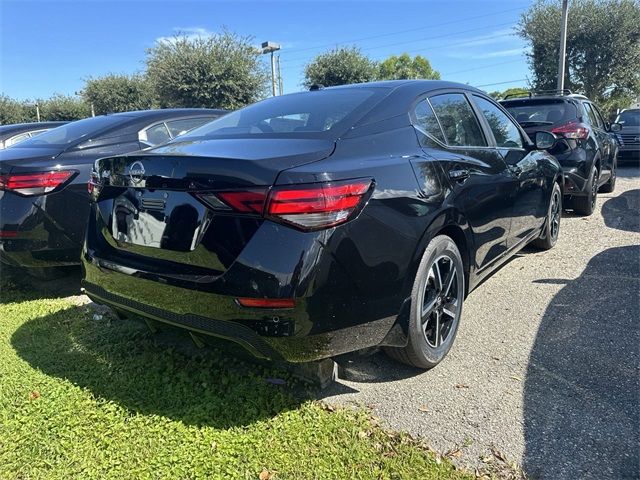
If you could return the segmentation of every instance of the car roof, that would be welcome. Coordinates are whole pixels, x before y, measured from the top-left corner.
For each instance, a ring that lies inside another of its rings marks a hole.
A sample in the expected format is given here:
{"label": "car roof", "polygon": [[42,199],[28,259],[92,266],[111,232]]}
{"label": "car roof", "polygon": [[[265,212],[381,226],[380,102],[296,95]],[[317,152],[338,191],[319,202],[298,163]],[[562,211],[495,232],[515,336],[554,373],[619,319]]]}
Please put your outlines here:
{"label": "car roof", "polygon": [[105,115],[120,117],[141,118],[145,117],[151,119],[155,118],[181,116],[179,115],[190,116],[196,116],[201,113],[204,116],[211,114],[221,115],[229,112],[223,109],[193,108],[170,108],[168,109],[154,109],[133,111],[116,113],[110,113]]}
{"label": "car roof", "polygon": [[570,94],[568,95],[536,95],[530,96],[514,97],[506,99],[500,100],[500,103],[504,103],[530,101],[537,101],[566,100],[575,100],[590,101],[586,96],[578,94]]}
{"label": "car roof", "polygon": [[465,84],[454,82],[439,80],[434,80],[409,79],[405,80],[389,80],[352,84],[343,85],[325,88],[327,89],[340,89],[363,88],[386,88],[390,90],[404,91],[408,93],[416,91],[420,91],[425,93],[432,91],[443,89],[463,89],[487,95],[486,93],[475,87]]}
{"label": "car roof", "polygon": [[57,127],[69,122],[63,121],[52,121],[50,122],[32,122],[12,124],[4,125],[0,125],[0,134],[6,134],[15,133],[26,132],[50,128]]}

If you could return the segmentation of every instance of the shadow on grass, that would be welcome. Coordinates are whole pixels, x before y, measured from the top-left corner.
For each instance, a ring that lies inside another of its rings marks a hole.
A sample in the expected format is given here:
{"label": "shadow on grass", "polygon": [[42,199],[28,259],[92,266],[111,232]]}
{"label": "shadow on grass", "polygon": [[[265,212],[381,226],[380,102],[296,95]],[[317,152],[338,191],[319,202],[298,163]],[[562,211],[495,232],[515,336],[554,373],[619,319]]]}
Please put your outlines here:
{"label": "shadow on grass", "polygon": [[[133,413],[159,415],[192,425],[225,428],[248,425],[298,406],[308,395],[299,383],[292,379],[287,372],[272,365],[255,363],[227,354],[218,348],[196,348],[190,344],[185,332],[168,330],[154,336],[141,322],[134,320],[116,320],[107,315],[101,320],[93,320],[93,311],[86,306],[69,308],[50,315],[25,322],[12,335],[11,342],[20,357],[45,374],[67,380],[77,386],[88,390],[96,397],[115,402]],[[275,385],[269,382],[270,378],[285,379],[286,385]]]}
{"label": "shadow on grass", "polygon": [[48,298],[61,298],[80,294],[80,286],[81,272],[80,268],[62,268],[51,270],[53,275],[47,279],[37,278],[29,274],[23,269],[2,264],[0,264],[0,303],[5,303]]}

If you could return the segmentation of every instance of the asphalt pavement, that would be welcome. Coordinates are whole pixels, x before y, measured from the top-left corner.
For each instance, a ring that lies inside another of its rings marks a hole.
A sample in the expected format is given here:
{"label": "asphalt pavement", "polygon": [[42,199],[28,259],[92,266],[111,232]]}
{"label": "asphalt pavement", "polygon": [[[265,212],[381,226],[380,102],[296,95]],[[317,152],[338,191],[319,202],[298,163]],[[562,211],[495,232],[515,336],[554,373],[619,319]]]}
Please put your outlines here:
{"label": "asphalt pavement", "polygon": [[479,287],[467,298],[456,342],[447,358],[435,369],[425,372],[398,364],[381,353],[370,355],[353,354],[340,359],[344,378],[324,391],[324,401],[339,404],[356,404],[369,408],[387,427],[408,432],[423,439],[439,452],[449,452],[454,462],[473,468],[485,468],[489,463],[513,463],[522,467],[530,479],[607,479],[640,478],[640,169],[636,167],[621,168],[615,193],[598,195],[597,211],[590,218],[564,213],[559,241],[553,249],[544,253],[527,248]]}

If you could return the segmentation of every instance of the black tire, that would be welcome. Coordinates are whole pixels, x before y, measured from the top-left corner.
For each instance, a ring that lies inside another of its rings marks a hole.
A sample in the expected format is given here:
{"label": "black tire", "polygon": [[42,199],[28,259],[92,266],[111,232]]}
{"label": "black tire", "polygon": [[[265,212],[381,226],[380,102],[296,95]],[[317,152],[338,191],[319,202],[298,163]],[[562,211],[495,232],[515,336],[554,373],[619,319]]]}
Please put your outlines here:
{"label": "black tire", "polygon": [[560,228],[560,223],[562,215],[562,194],[559,184],[554,182],[554,185],[550,199],[548,212],[544,227],[540,237],[531,242],[533,246],[541,250],[548,250],[554,247],[558,239]]}
{"label": "black tire", "polygon": [[617,175],[617,154],[615,155],[611,170],[611,175],[608,181],[600,187],[599,192],[606,193],[610,193],[614,192],[616,183]]}
{"label": "black tire", "polygon": [[587,186],[587,195],[572,198],[572,204],[574,212],[580,215],[589,216],[594,212],[596,203],[598,187],[598,171],[594,164],[591,172]]}
{"label": "black tire", "polygon": [[399,361],[423,369],[430,369],[440,363],[449,351],[455,339],[463,306],[465,287],[464,269],[461,255],[454,241],[449,236],[439,235],[430,242],[424,253],[418,269],[412,290],[412,298],[408,332],[409,340],[406,347],[385,347],[386,354]]}

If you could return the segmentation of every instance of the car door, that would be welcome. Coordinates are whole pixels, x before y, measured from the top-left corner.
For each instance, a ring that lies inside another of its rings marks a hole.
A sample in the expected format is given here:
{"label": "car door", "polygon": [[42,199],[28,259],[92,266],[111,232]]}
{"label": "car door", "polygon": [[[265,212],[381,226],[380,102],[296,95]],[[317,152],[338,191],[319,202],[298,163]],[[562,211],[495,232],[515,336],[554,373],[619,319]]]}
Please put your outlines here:
{"label": "car door", "polygon": [[486,127],[490,132],[496,147],[502,156],[512,174],[517,186],[514,193],[513,204],[513,213],[509,238],[506,247],[511,248],[528,239],[539,230],[546,216],[549,196],[548,187],[545,183],[545,176],[537,159],[540,153],[529,148],[519,127],[501,107],[487,97],[473,93],[472,98]]}
{"label": "car door", "polygon": [[609,178],[611,173],[611,145],[609,133],[606,131],[604,123],[597,113],[593,105],[589,102],[584,102],[583,104],[587,113],[590,125],[594,134],[597,139],[600,155],[601,164],[600,179],[600,183]]}
{"label": "car door", "polygon": [[[417,105],[417,118],[423,117],[422,128],[428,133],[423,142],[423,147],[429,155],[438,159],[450,181],[456,208],[465,215],[473,234],[475,245],[475,266],[480,271],[506,252],[512,212],[513,177],[499,152],[489,145],[475,113],[466,95],[458,91],[450,91],[431,95]],[[435,120],[425,121],[430,115],[435,115]]]}
{"label": "car door", "polygon": [[611,132],[609,123],[605,121],[603,116],[601,112],[597,106],[592,103],[591,105],[598,121],[599,125],[602,125],[602,128],[606,134],[606,139],[608,154],[606,162],[606,166],[604,168],[610,176],[612,170],[615,159],[616,150],[618,145],[617,140],[615,133]]}

